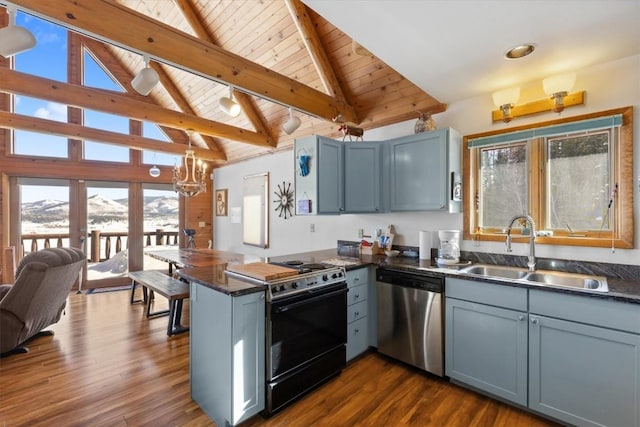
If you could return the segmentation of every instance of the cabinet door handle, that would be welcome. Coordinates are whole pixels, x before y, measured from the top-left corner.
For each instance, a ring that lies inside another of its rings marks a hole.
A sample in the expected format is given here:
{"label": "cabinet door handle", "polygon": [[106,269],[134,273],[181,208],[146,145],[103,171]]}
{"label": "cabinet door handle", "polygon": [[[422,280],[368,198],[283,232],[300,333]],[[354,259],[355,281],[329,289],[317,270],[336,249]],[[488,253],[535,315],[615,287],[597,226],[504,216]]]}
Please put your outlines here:
{"label": "cabinet door handle", "polygon": [[359,281],[359,277],[355,277],[354,280],[354,282],[358,282]]}
{"label": "cabinet door handle", "polygon": [[518,318],[519,321],[523,321],[525,320],[525,316],[523,315],[519,315]]}
{"label": "cabinet door handle", "polygon": [[359,312],[354,312],[354,317],[355,317],[359,316]]}
{"label": "cabinet door handle", "polygon": [[358,299],[359,298],[359,294],[355,294],[354,297],[354,299]]}
{"label": "cabinet door handle", "polygon": [[359,329],[354,329],[354,334],[358,334],[360,332]]}
{"label": "cabinet door handle", "polygon": [[540,321],[536,318],[532,318],[531,321],[532,324],[537,325],[539,322]]}

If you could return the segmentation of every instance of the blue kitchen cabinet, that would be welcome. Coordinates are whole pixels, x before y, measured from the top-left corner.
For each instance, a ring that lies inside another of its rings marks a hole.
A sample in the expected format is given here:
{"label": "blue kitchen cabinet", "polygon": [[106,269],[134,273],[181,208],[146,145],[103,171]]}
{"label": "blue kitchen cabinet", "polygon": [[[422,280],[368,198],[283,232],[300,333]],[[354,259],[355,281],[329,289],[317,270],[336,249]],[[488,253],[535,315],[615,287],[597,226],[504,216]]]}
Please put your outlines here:
{"label": "blue kitchen cabinet", "polygon": [[361,268],[347,271],[346,277],[348,289],[347,300],[347,333],[346,360],[349,361],[366,351],[369,346],[369,338],[368,325],[370,313],[368,300],[369,282],[369,267]]}
{"label": "blue kitchen cabinet", "polygon": [[[295,187],[296,215],[311,214],[374,213],[381,210],[381,143],[343,142],[320,136],[313,135],[295,140],[296,165]],[[299,164],[302,157],[307,159],[307,168],[303,171]]]}
{"label": "blue kitchen cabinet", "polygon": [[344,148],[345,159],[344,168],[344,207],[345,213],[374,213],[381,211],[381,182],[382,178],[381,163],[381,147],[380,143],[371,143],[361,142],[359,143],[345,143]]}
{"label": "blue kitchen cabinet", "polygon": [[526,290],[484,283],[448,278],[446,282],[446,296],[445,373],[453,380],[458,381],[515,403],[526,406],[527,402],[527,354],[528,316],[526,310]]}
{"label": "blue kitchen cabinet", "polygon": [[598,298],[592,296],[451,278],[447,278],[445,287],[446,303],[445,323],[446,373],[452,380],[516,403],[568,424],[584,426],[611,426],[640,427],[640,305]]}
{"label": "blue kitchen cabinet", "polygon": [[191,397],[218,426],[234,426],[255,415],[265,408],[265,292],[254,293],[238,296],[231,296],[192,282],[190,288],[190,373]]}
{"label": "blue kitchen cabinet", "polygon": [[460,152],[461,142],[460,134],[451,128],[445,128],[437,130],[398,138],[387,141],[389,152],[389,187],[387,191],[390,211],[422,211],[437,210],[453,212],[460,212],[461,206],[461,156]]}
{"label": "blue kitchen cabinet", "polygon": [[333,140],[326,138],[318,137],[317,198],[318,204],[317,209],[317,213],[322,214],[337,214],[344,211],[344,157],[343,142]]}
{"label": "blue kitchen cabinet", "polygon": [[640,305],[577,296],[530,290],[531,310],[529,325],[529,408],[570,424],[585,426],[640,426]]}

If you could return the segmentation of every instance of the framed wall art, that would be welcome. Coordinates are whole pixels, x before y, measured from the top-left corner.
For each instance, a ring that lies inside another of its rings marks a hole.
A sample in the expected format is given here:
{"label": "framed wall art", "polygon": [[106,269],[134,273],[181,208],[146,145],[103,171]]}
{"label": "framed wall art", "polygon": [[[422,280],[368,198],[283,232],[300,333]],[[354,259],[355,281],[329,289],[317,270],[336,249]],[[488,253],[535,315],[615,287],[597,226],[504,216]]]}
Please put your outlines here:
{"label": "framed wall art", "polygon": [[215,208],[216,216],[228,216],[227,195],[227,189],[220,189],[215,191]]}

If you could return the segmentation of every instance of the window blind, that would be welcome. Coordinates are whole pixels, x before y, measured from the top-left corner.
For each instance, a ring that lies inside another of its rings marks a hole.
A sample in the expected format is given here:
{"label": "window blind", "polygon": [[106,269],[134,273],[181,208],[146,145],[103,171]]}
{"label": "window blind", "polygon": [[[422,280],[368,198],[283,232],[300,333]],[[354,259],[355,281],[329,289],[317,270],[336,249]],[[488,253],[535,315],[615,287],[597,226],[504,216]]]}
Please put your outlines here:
{"label": "window blind", "polygon": [[596,130],[610,128],[622,125],[622,114],[615,115],[560,124],[500,134],[472,139],[468,141],[468,149],[488,146],[508,144],[539,137],[541,137]]}

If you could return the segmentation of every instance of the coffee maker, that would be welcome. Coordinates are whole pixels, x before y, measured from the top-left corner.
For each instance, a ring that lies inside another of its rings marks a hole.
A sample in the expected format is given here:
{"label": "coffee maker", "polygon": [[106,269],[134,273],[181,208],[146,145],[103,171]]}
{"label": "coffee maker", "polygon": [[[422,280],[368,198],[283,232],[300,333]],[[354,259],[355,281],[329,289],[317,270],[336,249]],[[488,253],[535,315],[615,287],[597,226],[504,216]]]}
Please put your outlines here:
{"label": "coffee maker", "polygon": [[435,261],[439,264],[455,264],[459,263],[460,253],[459,244],[460,234],[460,230],[439,230],[438,235],[440,243],[438,249],[438,257]]}

